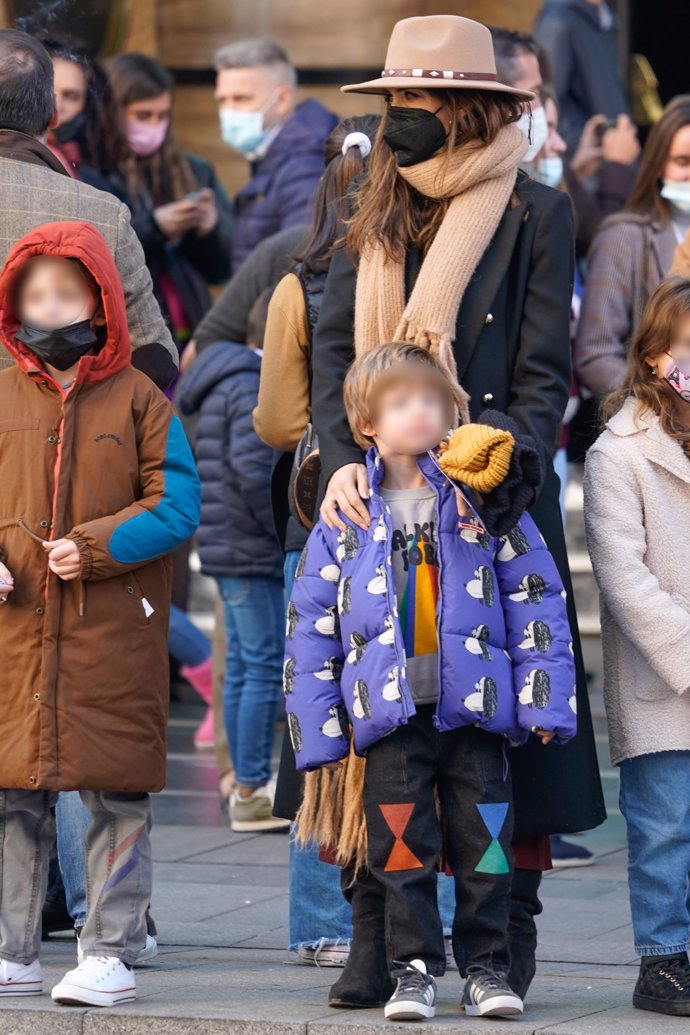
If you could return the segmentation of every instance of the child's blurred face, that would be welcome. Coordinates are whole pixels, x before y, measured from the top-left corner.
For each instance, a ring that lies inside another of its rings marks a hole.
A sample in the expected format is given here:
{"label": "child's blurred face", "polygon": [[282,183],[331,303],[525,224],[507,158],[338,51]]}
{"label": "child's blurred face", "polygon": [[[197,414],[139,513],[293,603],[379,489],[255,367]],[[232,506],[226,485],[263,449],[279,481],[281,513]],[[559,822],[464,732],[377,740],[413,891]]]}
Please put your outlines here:
{"label": "child's blurred face", "polygon": [[374,439],[378,447],[400,455],[418,456],[437,446],[448,432],[449,420],[447,399],[437,385],[422,378],[415,380],[409,376],[382,389],[378,398],[375,420],[362,431]]}
{"label": "child's blurred face", "polygon": [[100,300],[96,295],[92,286],[76,264],[70,260],[57,257],[38,257],[30,261],[17,296],[17,318],[26,325],[47,330],[54,330],[73,325],[85,320],[91,320],[99,307]]}

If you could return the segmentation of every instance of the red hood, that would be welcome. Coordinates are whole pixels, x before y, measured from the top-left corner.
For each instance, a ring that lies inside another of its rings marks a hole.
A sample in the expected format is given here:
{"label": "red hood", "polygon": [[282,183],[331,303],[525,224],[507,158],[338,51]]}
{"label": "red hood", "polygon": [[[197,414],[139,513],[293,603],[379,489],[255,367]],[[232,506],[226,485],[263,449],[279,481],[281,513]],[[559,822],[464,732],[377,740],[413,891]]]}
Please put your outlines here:
{"label": "red hood", "polygon": [[95,382],[111,376],[129,365],[131,360],[131,348],[124,295],[115,261],[102,235],[89,223],[72,221],[43,224],[19,240],[10,252],[0,278],[0,340],[25,371],[42,369],[41,364],[27,346],[15,339],[20,324],[13,311],[13,288],[17,275],[29,260],[38,255],[79,259],[90,272],[100,287],[104,308],[107,330],[107,342],[98,355],[82,357],[75,380]]}

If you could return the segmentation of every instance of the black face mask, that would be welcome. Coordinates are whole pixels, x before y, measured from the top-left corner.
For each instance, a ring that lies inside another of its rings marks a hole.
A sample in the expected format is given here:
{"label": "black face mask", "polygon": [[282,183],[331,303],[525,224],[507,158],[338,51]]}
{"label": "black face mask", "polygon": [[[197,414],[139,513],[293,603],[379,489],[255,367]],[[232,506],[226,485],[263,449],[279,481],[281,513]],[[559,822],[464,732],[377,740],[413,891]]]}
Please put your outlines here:
{"label": "black face mask", "polygon": [[85,355],[91,351],[99,352],[105,343],[104,336],[100,335],[91,328],[91,323],[88,319],[63,328],[48,330],[22,324],[16,335],[17,339],[22,342],[42,361],[60,370],[67,370],[76,363]]}
{"label": "black face mask", "polygon": [[86,116],[84,110],[52,130],[53,136],[58,143],[65,143],[82,139],[86,128]]}
{"label": "black face mask", "polygon": [[[420,108],[388,107],[383,134],[384,139],[394,153],[397,165],[401,167],[407,167],[425,161],[443,147],[447,136],[445,128],[435,112]],[[436,111],[441,110],[442,104]]]}

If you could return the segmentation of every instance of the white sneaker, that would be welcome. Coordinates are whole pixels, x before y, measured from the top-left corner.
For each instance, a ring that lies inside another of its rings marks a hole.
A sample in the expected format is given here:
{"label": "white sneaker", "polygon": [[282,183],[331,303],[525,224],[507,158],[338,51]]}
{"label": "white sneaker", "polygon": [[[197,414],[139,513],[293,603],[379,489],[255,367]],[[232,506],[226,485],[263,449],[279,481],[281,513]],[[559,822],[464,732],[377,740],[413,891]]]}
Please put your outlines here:
{"label": "white sneaker", "polygon": [[311,945],[302,945],[297,948],[297,956],[302,964],[320,967],[335,968],[344,967],[348,960],[350,952],[350,940],[340,940],[331,941],[324,938]]}
{"label": "white sneaker", "polygon": [[237,832],[254,832],[287,830],[290,826],[290,821],[273,816],[273,805],[274,795],[271,784],[256,789],[247,797],[242,797],[237,790],[232,792],[229,805],[229,814],[231,829]]}
{"label": "white sneaker", "polygon": [[77,968],[67,973],[61,982],[54,987],[51,994],[53,1001],[67,1005],[86,1005],[108,1007],[135,1000],[136,996],[136,984],[133,971],[128,969],[119,958],[102,956],[88,956]]}
{"label": "white sneaker", "polygon": [[[149,934],[147,934],[145,947],[138,953],[134,966],[140,966],[149,963],[158,955],[159,950],[157,942],[155,938]],[[84,963],[86,958],[81,948],[80,940],[78,936],[77,940],[78,952],[78,964]]]}
{"label": "white sneaker", "polygon": [[11,996],[21,996],[40,995],[43,991],[43,986],[40,962],[37,960],[27,965],[0,959],[0,997]]}

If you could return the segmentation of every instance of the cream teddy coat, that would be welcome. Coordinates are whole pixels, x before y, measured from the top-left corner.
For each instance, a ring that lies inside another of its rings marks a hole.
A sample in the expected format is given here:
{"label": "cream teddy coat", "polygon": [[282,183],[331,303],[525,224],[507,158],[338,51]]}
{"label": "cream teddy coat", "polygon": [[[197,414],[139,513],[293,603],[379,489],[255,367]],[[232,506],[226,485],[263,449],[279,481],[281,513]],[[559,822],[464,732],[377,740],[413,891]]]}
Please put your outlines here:
{"label": "cream teddy coat", "polygon": [[604,672],[604,692],[613,764],[640,755],[669,750],[690,750],[690,461],[679,444],[662,431],[657,417],[629,398],[588,453],[585,469],[584,494],[587,541],[600,594]]}

